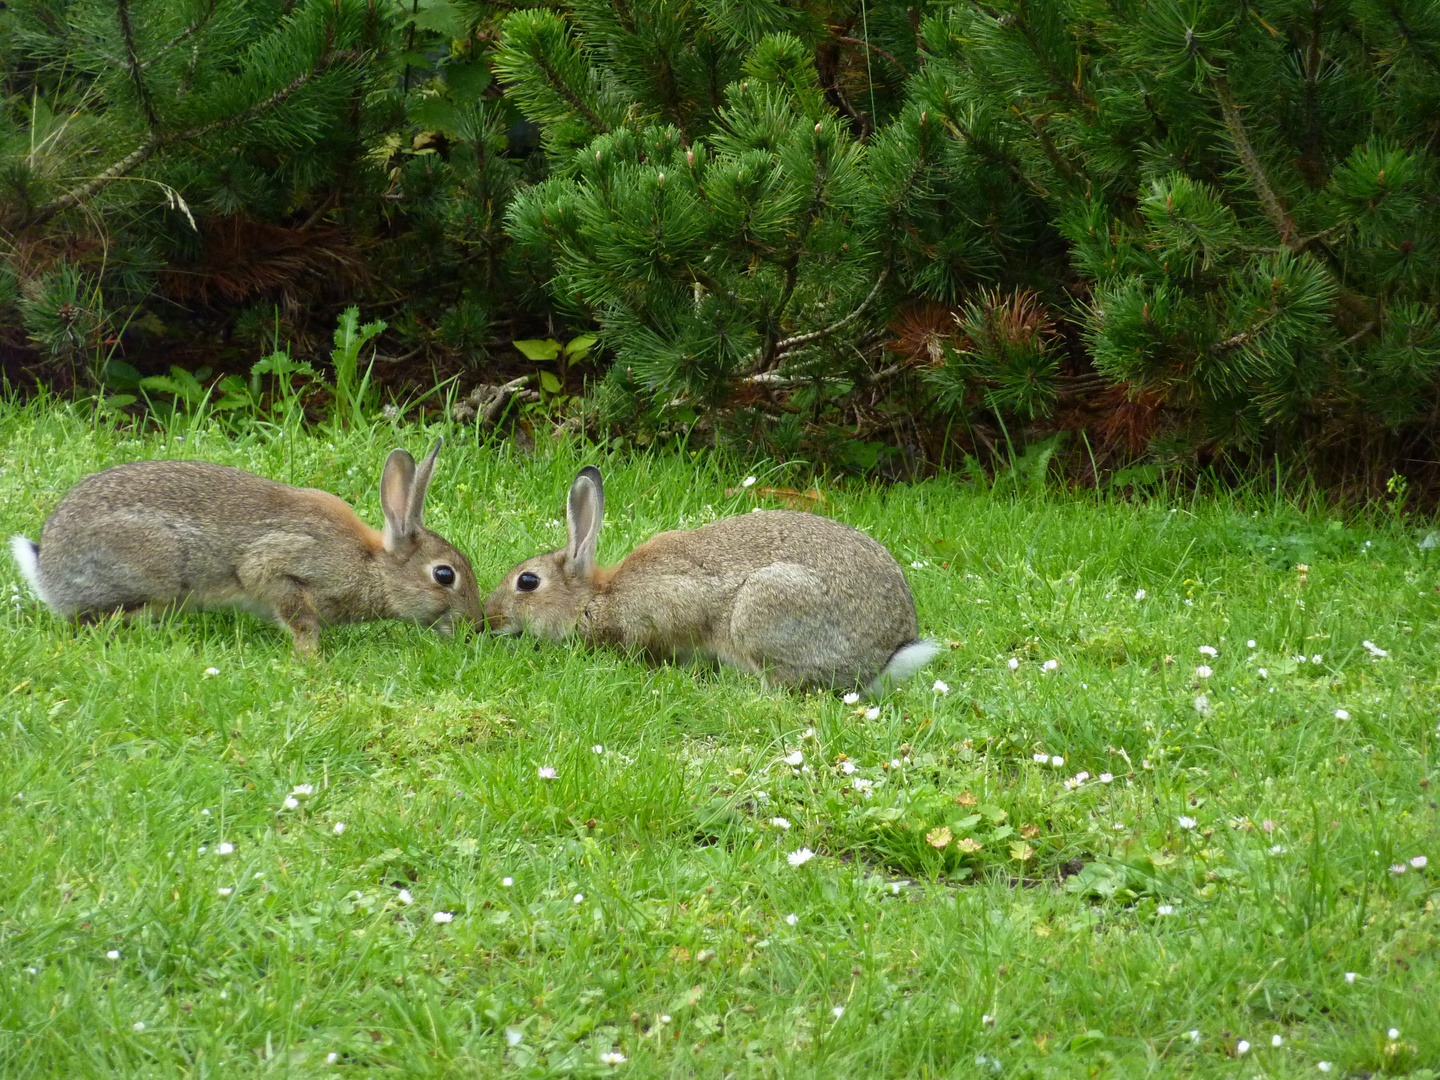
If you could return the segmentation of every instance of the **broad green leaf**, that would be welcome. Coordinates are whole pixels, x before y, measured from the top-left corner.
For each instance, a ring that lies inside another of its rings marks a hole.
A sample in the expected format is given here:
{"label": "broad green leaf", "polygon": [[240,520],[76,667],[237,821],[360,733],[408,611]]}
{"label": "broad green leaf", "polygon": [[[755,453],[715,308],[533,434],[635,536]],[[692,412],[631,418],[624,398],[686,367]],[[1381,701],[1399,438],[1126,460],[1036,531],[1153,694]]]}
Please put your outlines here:
{"label": "broad green leaf", "polygon": [[540,381],[542,389],[546,392],[552,394],[558,393],[563,386],[557,376],[550,372],[545,371],[540,373]]}
{"label": "broad green leaf", "polygon": [[555,360],[561,355],[561,346],[559,342],[553,339],[525,339],[512,341],[516,349],[532,361],[541,362]]}
{"label": "broad green leaf", "polygon": [[444,79],[454,98],[459,102],[467,103],[477,100],[492,80],[491,72],[485,63],[463,63],[451,62],[443,68]]}
{"label": "broad green leaf", "polygon": [[566,344],[564,352],[567,357],[572,360],[578,360],[586,356],[591,348],[598,340],[598,335],[588,334],[576,337]]}
{"label": "broad green leaf", "polygon": [[458,10],[447,0],[427,0],[425,6],[409,20],[418,28],[435,32],[452,39],[464,36],[468,30],[468,22]]}

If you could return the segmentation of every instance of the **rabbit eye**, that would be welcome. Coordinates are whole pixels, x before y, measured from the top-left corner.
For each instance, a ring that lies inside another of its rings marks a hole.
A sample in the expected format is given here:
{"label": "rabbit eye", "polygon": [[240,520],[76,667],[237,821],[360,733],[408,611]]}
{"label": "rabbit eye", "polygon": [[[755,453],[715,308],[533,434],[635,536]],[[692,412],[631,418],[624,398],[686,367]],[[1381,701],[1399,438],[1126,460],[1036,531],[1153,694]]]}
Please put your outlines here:
{"label": "rabbit eye", "polygon": [[516,582],[517,588],[523,592],[528,592],[533,591],[538,588],[540,584],[540,577],[532,572],[526,572],[519,575]]}
{"label": "rabbit eye", "polygon": [[432,575],[435,581],[442,586],[449,587],[455,583],[456,577],[456,572],[451,566],[443,564],[435,566],[432,570]]}

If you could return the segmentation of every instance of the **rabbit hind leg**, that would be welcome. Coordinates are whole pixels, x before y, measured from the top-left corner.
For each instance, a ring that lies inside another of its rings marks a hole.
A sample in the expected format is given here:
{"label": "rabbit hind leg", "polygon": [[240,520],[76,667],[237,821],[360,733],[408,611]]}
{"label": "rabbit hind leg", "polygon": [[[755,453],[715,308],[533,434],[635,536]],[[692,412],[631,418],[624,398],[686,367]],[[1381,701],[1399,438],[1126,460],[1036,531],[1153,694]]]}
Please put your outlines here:
{"label": "rabbit hind leg", "polygon": [[764,674],[767,678],[791,687],[848,685],[855,680],[852,631],[838,622],[824,585],[808,568],[782,562],[752,573],[734,596],[727,639],[720,650],[721,658],[739,667]]}

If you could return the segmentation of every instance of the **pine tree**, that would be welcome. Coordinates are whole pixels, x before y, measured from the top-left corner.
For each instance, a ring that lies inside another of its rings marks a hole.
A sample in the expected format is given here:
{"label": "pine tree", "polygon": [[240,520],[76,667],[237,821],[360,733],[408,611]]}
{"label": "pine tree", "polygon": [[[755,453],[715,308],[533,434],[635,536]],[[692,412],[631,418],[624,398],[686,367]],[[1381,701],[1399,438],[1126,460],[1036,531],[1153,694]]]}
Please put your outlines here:
{"label": "pine tree", "polygon": [[[515,203],[511,230],[523,248],[550,260],[558,303],[598,318],[618,359],[609,384],[611,406],[689,420],[688,408],[709,409],[788,454],[863,406],[877,428],[901,412],[961,424],[980,444],[1032,430],[1083,395],[1098,443],[1170,456],[1429,430],[1433,423],[1440,336],[1435,314],[1440,201],[1433,150],[1440,122],[1440,10],[1422,0],[1279,0],[1238,5],[1222,0],[1007,2],[941,6],[905,44],[861,41],[866,62],[826,89],[817,82],[824,52],[848,35],[807,7],[709,5],[689,36],[656,48],[630,6],[515,13],[505,21],[500,62],[522,109],[546,126],[554,175]],[[748,46],[718,105],[694,89],[732,69],[708,48]],[[895,318],[892,362],[877,353],[880,324]],[[896,29],[901,9],[878,5],[876,23]],[[881,93],[861,123],[854,104]]]}
{"label": "pine tree", "polygon": [[463,10],[448,0],[409,0],[403,5],[349,0],[16,0],[0,13],[0,231],[10,242],[0,254],[0,308],[19,316],[32,345],[98,379],[111,350],[139,361],[167,322],[182,320],[183,334],[203,344],[212,330],[200,319],[208,310],[258,357],[261,341],[295,334],[322,348],[336,311],[357,300],[384,299],[403,335],[454,349],[474,349],[485,338],[496,294],[504,298],[509,248],[499,223],[519,170],[503,157],[507,108],[492,90],[479,36],[488,12]]}

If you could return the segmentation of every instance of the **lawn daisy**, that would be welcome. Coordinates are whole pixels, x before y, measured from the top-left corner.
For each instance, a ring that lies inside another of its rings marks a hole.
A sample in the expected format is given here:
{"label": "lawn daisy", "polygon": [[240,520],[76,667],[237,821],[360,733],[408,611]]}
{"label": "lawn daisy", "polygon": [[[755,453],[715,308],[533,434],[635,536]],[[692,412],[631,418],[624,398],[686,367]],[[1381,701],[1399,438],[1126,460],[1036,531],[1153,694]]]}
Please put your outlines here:
{"label": "lawn daisy", "polygon": [[118,961],[121,957],[120,951],[112,949],[106,952],[106,958],[112,961]]}
{"label": "lawn daisy", "polygon": [[1099,774],[1098,779],[1101,784],[1110,784],[1113,780],[1113,774],[1106,772]]}
{"label": "lawn daisy", "polygon": [[233,887],[219,887],[217,890],[218,895],[222,897],[227,897],[233,894]]}
{"label": "lawn daisy", "polygon": [[803,847],[791,853],[787,856],[787,860],[792,867],[800,867],[812,859],[815,853],[807,847]]}
{"label": "lawn daisy", "polygon": [[1009,668],[1012,672],[1018,669],[1020,663],[1019,658],[1011,657],[1007,662]]}
{"label": "lawn daisy", "polygon": [[1424,855],[1418,855],[1409,860],[1410,866],[1418,870],[1423,869],[1428,865],[1428,857]]}
{"label": "lawn daisy", "polygon": [[936,679],[932,687],[933,692],[943,695],[948,695],[950,690],[949,686],[941,680]]}
{"label": "lawn daisy", "polygon": [[1242,1039],[1237,1042],[1236,1047],[1236,1053],[1238,1057],[1245,1054],[1250,1050],[1250,1043],[1246,1040]]}
{"label": "lawn daisy", "polygon": [[1198,665],[1195,670],[1196,676],[1201,679],[1208,679],[1213,673],[1212,668],[1207,665]]}
{"label": "lawn daisy", "polygon": [[409,889],[402,889],[396,894],[401,903],[408,906],[414,904],[414,898]]}
{"label": "lawn daisy", "polygon": [[435,911],[432,916],[432,921],[437,924],[447,924],[453,921],[455,915],[451,912],[445,911]]}
{"label": "lawn daisy", "polygon": [[791,824],[789,820],[783,817],[774,817],[769,821],[772,826],[783,830],[787,830],[791,828]]}
{"label": "lawn daisy", "polygon": [[1041,669],[1045,672],[1049,672],[1058,669],[1059,665],[1059,661],[1055,659],[1049,659],[1044,662]]}
{"label": "lawn daisy", "polygon": [[538,768],[537,773],[538,777],[545,780],[552,780],[557,778],[557,772],[555,768],[547,765]]}
{"label": "lawn daisy", "polygon": [[512,887],[514,883],[514,879],[510,876],[507,876],[502,879],[501,883],[503,887]]}
{"label": "lawn daisy", "polygon": [[339,821],[334,823],[332,831],[336,835],[342,835],[346,829],[346,823]]}
{"label": "lawn daisy", "polygon": [[1218,656],[1218,652],[1214,647],[1207,645],[1198,646],[1198,651],[1203,655],[1213,658]]}
{"label": "lawn daisy", "polygon": [[1334,714],[1335,718],[1343,721],[1350,719],[1350,713],[1345,708],[1340,708],[1335,710]]}
{"label": "lawn daisy", "polygon": [[1180,828],[1186,830],[1193,830],[1197,824],[1197,820],[1192,817],[1182,815],[1177,818],[1177,822]]}
{"label": "lawn daisy", "polygon": [[880,714],[880,710],[879,707],[872,707],[867,709],[864,715],[867,720],[874,720],[878,718]]}
{"label": "lawn daisy", "polygon": [[627,1061],[626,1055],[618,1051],[606,1051],[599,1054],[599,1061],[603,1064],[616,1065],[624,1063]]}
{"label": "lawn daisy", "polygon": [[1133,598],[1137,601],[1144,600],[1148,594],[1144,588],[1139,588],[1135,593]]}
{"label": "lawn daisy", "polygon": [[744,478],[741,483],[741,487],[748,488],[754,485],[757,481],[757,477],[752,475],[751,475]]}
{"label": "lawn daisy", "polygon": [[1283,1045],[1283,1039],[1281,1035],[1276,1034],[1271,1037],[1271,1046],[1277,1048]]}
{"label": "lawn daisy", "polygon": [[832,1014],[837,1020],[841,1017],[845,1011],[844,1006],[838,1005],[832,1008]]}
{"label": "lawn daisy", "polygon": [[860,699],[860,694],[853,691],[845,694],[842,698],[843,703],[847,705],[854,705],[858,703]]}
{"label": "lawn daisy", "polygon": [[292,789],[292,795],[303,797],[313,794],[314,788],[312,784],[297,784]]}
{"label": "lawn daisy", "polygon": [[797,750],[787,755],[783,760],[786,764],[792,766],[798,766],[803,764],[804,758],[802,751]]}
{"label": "lawn daisy", "polygon": [[798,924],[799,918],[794,912],[785,916],[785,922],[792,927]]}
{"label": "lawn daisy", "polygon": [[1344,978],[1346,983],[1351,984],[1355,983],[1357,976],[1357,972],[1344,972]]}
{"label": "lawn daisy", "polygon": [[229,842],[222,842],[216,846],[216,853],[220,855],[227,855],[233,853],[234,849],[234,845]]}
{"label": "lawn daisy", "polygon": [[299,801],[293,796],[287,796],[283,801],[283,806],[287,809],[296,809],[299,805]]}
{"label": "lawn daisy", "polygon": [[573,898],[573,903],[577,905],[582,904],[585,898],[584,893],[577,892]]}

